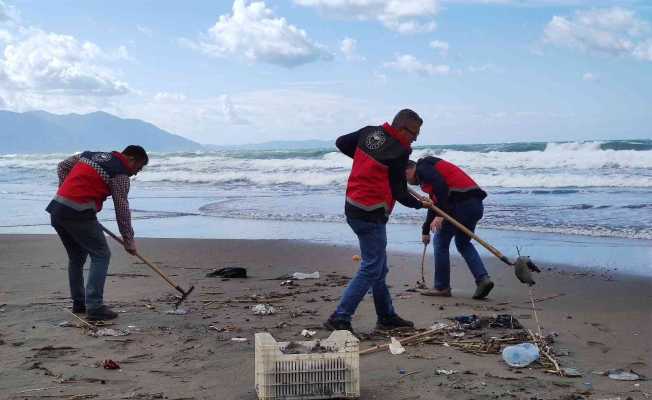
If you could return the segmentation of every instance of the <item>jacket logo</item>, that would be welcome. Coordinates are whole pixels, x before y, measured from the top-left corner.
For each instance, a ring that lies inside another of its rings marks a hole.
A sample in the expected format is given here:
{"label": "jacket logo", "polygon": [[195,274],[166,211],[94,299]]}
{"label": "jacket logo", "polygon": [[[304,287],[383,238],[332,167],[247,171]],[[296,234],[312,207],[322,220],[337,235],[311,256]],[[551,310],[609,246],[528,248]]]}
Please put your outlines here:
{"label": "jacket logo", "polygon": [[376,150],[382,146],[385,142],[386,141],[386,137],[384,133],[382,132],[374,132],[374,133],[368,136],[365,143],[366,147],[371,150]]}
{"label": "jacket logo", "polygon": [[97,153],[92,156],[92,160],[96,162],[101,163],[106,162],[112,159],[112,154],[110,153]]}

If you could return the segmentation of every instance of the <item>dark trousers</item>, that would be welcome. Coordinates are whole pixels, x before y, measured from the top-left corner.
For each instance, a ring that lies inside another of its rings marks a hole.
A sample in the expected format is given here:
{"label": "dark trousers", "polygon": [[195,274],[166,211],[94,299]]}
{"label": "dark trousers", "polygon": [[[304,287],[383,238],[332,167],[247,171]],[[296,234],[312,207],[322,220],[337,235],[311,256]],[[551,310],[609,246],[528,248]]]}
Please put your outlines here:
{"label": "dark trousers", "polygon": [[[83,220],[67,219],[60,219],[52,217],[51,224],[58,234],[67,252],[69,260],[68,273],[71,297],[75,303],[81,304],[85,303],[88,310],[97,309],[103,305],[103,292],[110,259],[110,252],[107,242],[100,225],[96,219]],[[84,287],[83,265],[89,255],[91,259],[87,283]]]}

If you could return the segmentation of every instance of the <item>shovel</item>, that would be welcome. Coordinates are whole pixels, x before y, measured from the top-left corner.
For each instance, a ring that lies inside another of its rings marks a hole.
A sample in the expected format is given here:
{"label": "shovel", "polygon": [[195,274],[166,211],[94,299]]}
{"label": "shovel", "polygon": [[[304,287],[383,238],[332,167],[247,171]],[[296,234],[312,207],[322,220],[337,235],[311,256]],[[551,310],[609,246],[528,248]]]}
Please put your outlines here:
{"label": "shovel", "polygon": [[[540,269],[532,262],[528,256],[518,256],[514,262],[511,261],[497,249],[479,237],[473,232],[445,212],[433,204],[430,209],[445,219],[467,235],[476,241],[484,247],[491,253],[507,265],[513,266],[516,277],[522,282],[531,286],[535,284],[531,272],[541,273]],[[411,195],[420,201],[424,201],[427,199],[411,189],[408,189]]]}
{"label": "shovel", "polygon": [[[173,288],[181,293],[181,297],[177,301],[175,304],[175,310],[183,302],[194,289],[194,286],[192,286],[185,292],[180,286],[175,283],[169,278],[157,267],[151,262],[143,256],[137,253],[133,254],[153,270],[167,282]],[[102,225],[100,224],[101,227],[104,232],[119,243],[124,246],[124,242],[119,237]]]}

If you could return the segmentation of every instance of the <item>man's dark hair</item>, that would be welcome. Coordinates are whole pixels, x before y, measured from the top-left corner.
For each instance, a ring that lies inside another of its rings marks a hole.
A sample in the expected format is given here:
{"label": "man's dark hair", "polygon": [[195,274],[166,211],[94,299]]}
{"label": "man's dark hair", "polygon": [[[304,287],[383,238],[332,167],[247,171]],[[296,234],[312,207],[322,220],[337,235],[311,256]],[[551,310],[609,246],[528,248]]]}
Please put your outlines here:
{"label": "man's dark hair", "polygon": [[122,152],[123,155],[131,157],[138,161],[143,162],[143,166],[148,164],[148,156],[144,148],[140,146],[136,145],[128,145]]}
{"label": "man's dark hair", "polygon": [[410,109],[403,109],[398,112],[394,118],[392,123],[392,127],[396,129],[400,129],[406,127],[409,121],[416,122],[420,125],[422,125],[423,121],[421,117],[414,111]]}
{"label": "man's dark hair", "polygon": [[416,168],[417,164],[416,162],[412,160],[408,160],[406,165],[406,169]]}

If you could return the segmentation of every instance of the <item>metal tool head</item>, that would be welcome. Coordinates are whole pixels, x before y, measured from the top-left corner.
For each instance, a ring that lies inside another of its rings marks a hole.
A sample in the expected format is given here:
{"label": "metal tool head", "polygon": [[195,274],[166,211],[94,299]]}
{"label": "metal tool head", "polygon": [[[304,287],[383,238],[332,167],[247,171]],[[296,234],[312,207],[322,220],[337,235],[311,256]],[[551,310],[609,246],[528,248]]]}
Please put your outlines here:
{"label": "metal tool head", "polygon": [[175,309],[177,309],[182,302],[187,298],[194,289],[194,286],[192,286],[186,291],[185,291],[179,287],[176,287],[177,290],[182,294],[175,304]]}
{"label": "metal tool head", "polygon": [[532,277],[532,272],[540,273],[541,271],[531,260],[529,256],[519,256],[513,264],[516,277],[523,283],[527,284],[530,286],[534,285],[535,283]]}

